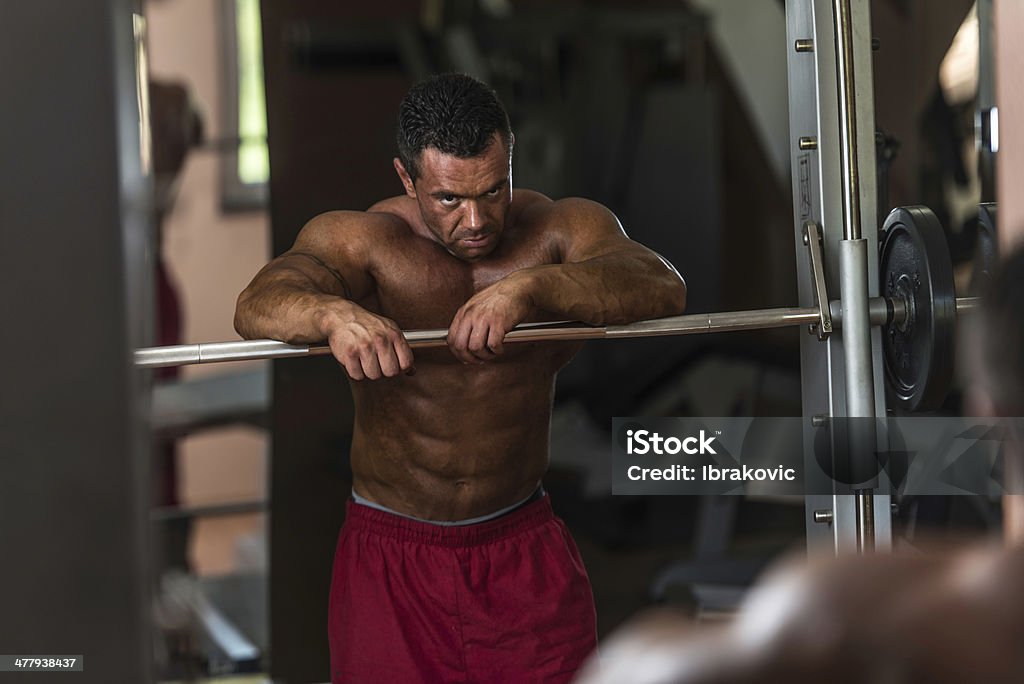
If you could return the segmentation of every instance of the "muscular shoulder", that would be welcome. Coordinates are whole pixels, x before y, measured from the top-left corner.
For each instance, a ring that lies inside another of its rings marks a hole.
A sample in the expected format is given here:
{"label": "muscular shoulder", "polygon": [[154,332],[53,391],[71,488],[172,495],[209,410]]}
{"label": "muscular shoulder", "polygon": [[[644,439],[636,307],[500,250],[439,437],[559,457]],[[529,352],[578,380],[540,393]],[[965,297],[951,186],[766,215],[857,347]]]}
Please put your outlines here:
{"label": "muscular shoulder", "polygon": [[605,206],[592,200],[576,197],[553,200],[541,196],[543,200],[535,200],[526,205],[521,214],[521,219],[524,223],[533,224],[549,229],[578,232],[603,231],[613,230],[621,233],[621,227],[615,215]]}
{"label": "muscular shoulder", "polygon": [[410,226],[403,216],[393,211],[385,211],[377,209],[384,203],[379,203],[367,211],[329,211],[314,217],[303,228],[296,240],[293,250],[329,255],[336,254],[357,260],[411,233]]}
{"label": "muscular shoulder", "polygon": [[409,232],[409,226],[402,216],[394,212],[384,211],[375,208],[384,203],[379,203],[367,211],[329,211],[314,217],[303,228],[296,242],[296,248],[309,243],[345,248],[350,248],[377,243],[383,238],[396,237]]}
{"label": "muscular shoulder", "polygon": [[401,217],[389,212],[375,211],[329,211],[314,217],[302,228],[292,248],[277,260],[291,267],[312,273],[318,267],[343,283],[347,295],[356,300],[370,292],[372,279],[383,256],[394,251],[386,246],[396,244],[403,236],[411,234],[409,227]]}
{"label": "muscular shoulder", "polygon": [[585,198],[571,197],[552,201],[544,196],[542,201],[536,200],[528,204],[521,213],[520,223],[529,230],[535,231],[550,243],[561,259],[574,260],[581,255],[593,255],[619,248],[628,242],[621,225],[614,213],[602,204]]}

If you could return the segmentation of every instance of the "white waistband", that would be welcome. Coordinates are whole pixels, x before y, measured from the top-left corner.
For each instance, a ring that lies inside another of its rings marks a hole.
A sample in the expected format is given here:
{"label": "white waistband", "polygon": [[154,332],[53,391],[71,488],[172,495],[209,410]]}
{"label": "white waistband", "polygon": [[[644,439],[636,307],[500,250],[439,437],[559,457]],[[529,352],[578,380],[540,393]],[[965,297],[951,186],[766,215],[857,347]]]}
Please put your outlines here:
{"label": "white waistband", "polygon": [[538,485],[537,489],[523,500],[489,514],[467,519],[455,521],[440,521],[423,519],[398,512],[377,503],[368,500],[360,496],[353,490],[351,496],[355,503],[394,515],[420,522],[446,527],[478,524],[489,521],[507,514],[527,504],[542,498],[545,494],[542,485]]}

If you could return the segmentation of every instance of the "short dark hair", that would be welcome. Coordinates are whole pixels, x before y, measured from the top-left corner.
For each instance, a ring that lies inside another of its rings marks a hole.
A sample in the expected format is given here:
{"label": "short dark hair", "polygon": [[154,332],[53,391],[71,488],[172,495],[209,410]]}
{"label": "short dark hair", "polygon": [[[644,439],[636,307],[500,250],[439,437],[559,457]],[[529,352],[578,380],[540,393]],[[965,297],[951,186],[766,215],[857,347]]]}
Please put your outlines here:
{"label": "short dark hair", "polygon": [[493,89],[471,76],[457,73],[445,73],[428,78],[414,85],[404,97],[399,107],[397,131],[398,157],[414,182],[418,176],[420,156],[424,149],[433,147],[444,153],[461,158],[470,158],[482,154],[491,143],[494,133],[498,132],[507,149],[511,148],[512,134],[507,113]]}
{"label": "short dark hair", "polygon": [[1024,246],[1014,250],[999,266],[983,296],[977,329],[978,350],[987,393],[996,408],[1011,415],[1023,415],[1020,411],[1024,410]]}

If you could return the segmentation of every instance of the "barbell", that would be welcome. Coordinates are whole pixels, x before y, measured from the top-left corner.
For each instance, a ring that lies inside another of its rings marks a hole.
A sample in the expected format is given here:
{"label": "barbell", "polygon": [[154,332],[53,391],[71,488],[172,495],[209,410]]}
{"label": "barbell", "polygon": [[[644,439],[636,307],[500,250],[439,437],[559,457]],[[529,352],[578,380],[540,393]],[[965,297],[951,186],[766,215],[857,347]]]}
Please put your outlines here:
{"label": "barbell", "polygon": [[[880,251],[880,278],[883,295],[869,300],[869,316],[872,326],[882,326],[886,376],[890,397],[907,411],[936,409],[945,396],[951,375],[956,314],[977,307],[979,297],[955,298],[952,265],[941,226],[931,211],[924,207],[895,208],[885,222]],[[569,321],[521,324],[505,335],[505,342],[524,342],[632,338],[757,330],[807,325],[816,331],[824,312],[818,307],[789,307],[740,311],[687,314],[620,325],[595,326]],[[134,360],[136,367],[151,368],[245,360],[301,357],[330,354],[328,345],[295,345],[273,340],[241,340],[136,349]],[[402,331],[412,349],[446,347],[447,329]],[[841,303],[832,299],[826,308],[834,326],[841,325]]]}

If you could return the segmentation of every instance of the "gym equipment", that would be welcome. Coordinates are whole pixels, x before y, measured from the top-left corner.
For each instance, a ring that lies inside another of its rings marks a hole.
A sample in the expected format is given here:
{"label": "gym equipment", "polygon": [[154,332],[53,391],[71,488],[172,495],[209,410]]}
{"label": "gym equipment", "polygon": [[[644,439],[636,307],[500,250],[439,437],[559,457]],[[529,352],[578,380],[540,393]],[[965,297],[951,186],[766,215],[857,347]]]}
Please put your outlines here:
{"label": "gym equipment", "polygon": [[931,410],[938,408],[947,392],[953,369],[956,305],[952,265],[943,230],[934,214],[925,207],[916,206],[894,209],[885,220],[880,258],[880,286],[886,297],[905,301],[906,311],[903,320],[887,326],[884,335],[884,355],[886,383],[890,399],[908,411]]}
{"label": "gym equipment", "polygon": [[969,291],[971,295],[980,295],[985,291],[991,280],[993,271],[998,260],[997,217],[997,203],[980,203],[978,209],[977,237],[974,260],[974,266]]}
{"label": "gym equipment", "polygon": [[[880,273],[883,296],[868,300],[869,324],[882,327],[887,385],[892,398],[907,412],[937,409],[945,396],[951,375],[956,314],[974,308],[978,299],[954,297],[952,267],[940,224],[933,213],[925,207],[894,208],[887,219],[880,257]],[[505,342],[604,339],[716,333],[807,325],[824,340],[821,328],[841,326],[843,314],[839,300],[831,300],[826,307],[797,307],[682,315],[627,324],[601,327],[566,321],[522,324],[506,335]],[[325,345],[294,345],[271,340],[248,340],[146,348],[135,351],[135,364],[139,367],[158,367],[243,360],[296,357],[329,354],[331,349]],[[446,328],[403,332],[412,349],[446,346]],[[821,262],[812,244],[812,268],[821,284],[821,297],[826,298],[823,278],[818,278]]]}

